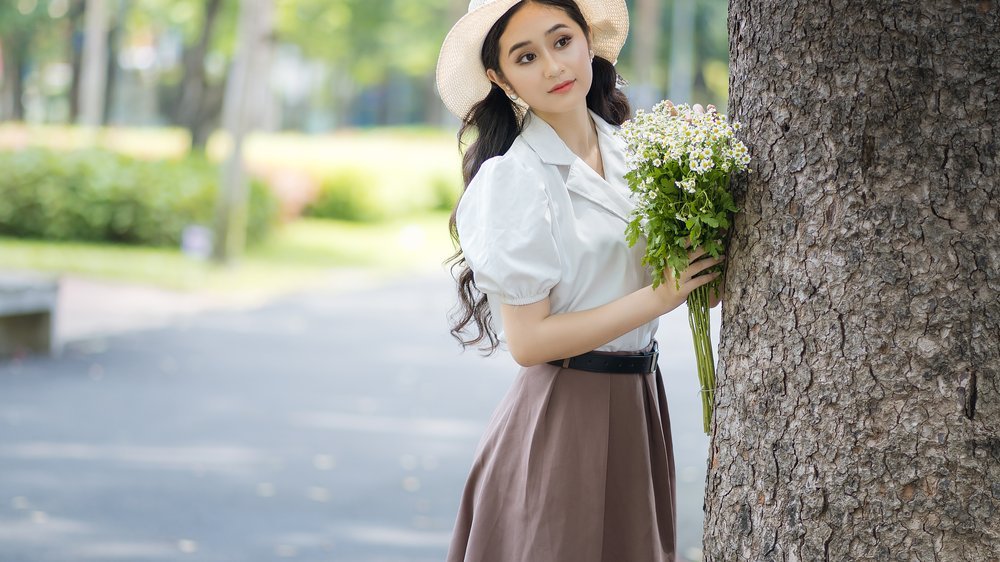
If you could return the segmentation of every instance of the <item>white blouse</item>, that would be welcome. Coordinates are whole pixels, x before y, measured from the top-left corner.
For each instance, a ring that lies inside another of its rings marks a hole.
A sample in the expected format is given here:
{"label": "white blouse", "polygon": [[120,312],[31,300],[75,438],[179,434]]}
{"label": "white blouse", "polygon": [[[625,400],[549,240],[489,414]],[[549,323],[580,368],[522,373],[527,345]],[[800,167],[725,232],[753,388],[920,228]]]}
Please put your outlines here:
{"label": "white blouse", "polygon": [[[472,269],[476,285],[487,297],[492,315],[492,327],[500,341],[500,348],[509,352],[502,324],[501,303],[520,305],[535,303],[549,295],[551,314],[585,310],[601,306],[651,284],[651,274],[641,263],[647,240],[641,235],[633,248],[628,246],[624,231],[634,204],[625,178],[624,141],[613,135],[615,128],[590,109],[596,127],[606,180],[570,150],[550,125],[529,110],[522,132],[506,153],[486,160],[470,183],[457,208],[456,221],[461,247],[468,266]],[[649,344],[658,327],[658,318],[595,349],[605,351],[639,350]]]}

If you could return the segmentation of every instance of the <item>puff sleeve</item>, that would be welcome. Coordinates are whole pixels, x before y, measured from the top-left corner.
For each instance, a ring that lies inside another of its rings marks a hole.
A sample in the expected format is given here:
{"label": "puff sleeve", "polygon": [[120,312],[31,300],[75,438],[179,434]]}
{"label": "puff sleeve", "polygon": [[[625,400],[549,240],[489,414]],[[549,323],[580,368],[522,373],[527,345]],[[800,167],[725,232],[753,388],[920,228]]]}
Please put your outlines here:
{"label": "puff sleeve", "polygon": [[492,158],[484,162],[464,193],[456,212],[456,225],[463,254],[473,272],[475,283],[481,292],[498,296],[503,303],[518,305],[534,303],[545,298],[561,278],[561,264],[557,241],[554,235],[550,203],[542,178],[509,154]]}

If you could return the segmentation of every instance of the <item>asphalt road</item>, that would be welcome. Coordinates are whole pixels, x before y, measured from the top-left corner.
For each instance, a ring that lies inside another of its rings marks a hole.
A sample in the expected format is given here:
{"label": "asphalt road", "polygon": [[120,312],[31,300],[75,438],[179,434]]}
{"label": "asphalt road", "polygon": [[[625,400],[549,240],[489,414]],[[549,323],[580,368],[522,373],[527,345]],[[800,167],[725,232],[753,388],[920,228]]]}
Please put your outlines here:
{"label": "asphalt road", "polygon": [[[444,557],[462,489],[480,433],[519,368],[508,356],[484,359],[471,350],[464,353],[447,332],[446,313],[454,303],[452,280],[443,272],[356,288],[322,287],[244,308],[210,308],[170,319],[156,327],[121,327],[104,335],[78,331],[55,358],[32,357],[0,362],[0,561],[151,560],[232,561],[296,560],[375,561],[441,561]],[[686,558],[697,558],[701,543],[702,497],[708,441],[701,431],[701,409],[686,311],[681,308],[662,318],[657,335],[673,427],[678,477],[679,543]],[[67,307],[78,314],[103,315],[91,297],[88,306]],[[114,291],[102,295],[108,311],[114,308]],[[713,313],[713,341],[718,341],[718,308]],[[74,326],[87,326],[88,317],[71,318]]]}

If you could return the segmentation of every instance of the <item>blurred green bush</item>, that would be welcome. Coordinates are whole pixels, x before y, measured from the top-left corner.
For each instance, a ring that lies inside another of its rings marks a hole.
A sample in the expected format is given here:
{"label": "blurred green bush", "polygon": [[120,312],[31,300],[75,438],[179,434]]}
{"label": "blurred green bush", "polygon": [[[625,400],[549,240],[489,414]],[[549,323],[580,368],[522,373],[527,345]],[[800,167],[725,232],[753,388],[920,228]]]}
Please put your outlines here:
{"label": "blurred green bush", "polygon": [[458,174],[448,174],[438,173],[432,177],[431,184],[436,201],[435,210],[447,211],[451,211],[457,203],[460,195],[462,191],[461,178]]}
{"label": "blurred green bush", "polygon": [[428,211],[451,210],[457,201],[461,189],[460,180],[456,175],[439,172],[418,171],[394,181],[386,181],[384,171],[355,166],[341,168],[323,179],[316,196],[302,211],[307,216],[363,222],[375,222]]}
{"label": "blurred green bush", "polygon": [[388,212],[382,202],[377,188],[378,182],[374,175],[360,168],[344,168],[332,174],[324,179],[314,200],[305,207],[303,214],[314,217],[358,221],[377,221],[387,218]]}
{"label": "blurred green bush", "polygon": [[[96,241],[155,246],[178,246],[184,226],[193,224],[212,225],[221,174],[218,166],[197,155],[178,160],[142,160],[99,149],[90,149],[66,152],[37,148],[16,151],[0,153],[0,235],[57,240]],[[278,219],[279,205],[277,198],[260,180],[250,180],[247,242],[253,243],[263,240]]]}

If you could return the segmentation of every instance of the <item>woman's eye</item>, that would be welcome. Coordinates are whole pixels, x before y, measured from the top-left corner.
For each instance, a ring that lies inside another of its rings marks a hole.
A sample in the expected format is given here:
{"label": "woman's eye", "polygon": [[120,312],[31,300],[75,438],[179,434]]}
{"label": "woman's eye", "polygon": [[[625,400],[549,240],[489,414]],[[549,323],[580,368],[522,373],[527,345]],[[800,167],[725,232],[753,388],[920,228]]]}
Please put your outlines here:
{"label": "woman's eye", "polygon": [[[566,45],[571,41],[571,37],[565,36],[556,41],[556,45],[564,47]],[[525,57],[529,56],[533,57],[536,56],[532,53],[527,53],[518,58],[518,64],[525,64],[532,61],[527,61],[523,62]]]}

